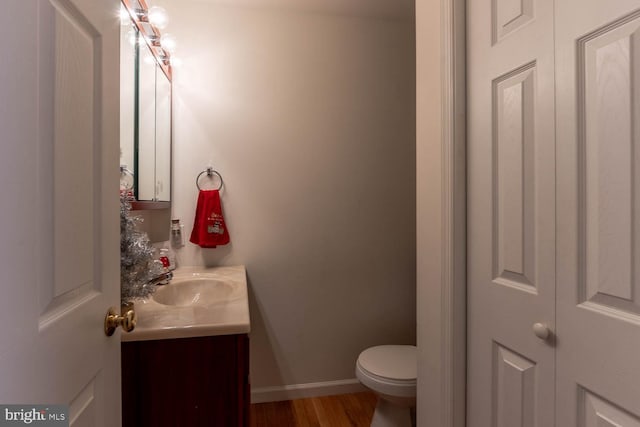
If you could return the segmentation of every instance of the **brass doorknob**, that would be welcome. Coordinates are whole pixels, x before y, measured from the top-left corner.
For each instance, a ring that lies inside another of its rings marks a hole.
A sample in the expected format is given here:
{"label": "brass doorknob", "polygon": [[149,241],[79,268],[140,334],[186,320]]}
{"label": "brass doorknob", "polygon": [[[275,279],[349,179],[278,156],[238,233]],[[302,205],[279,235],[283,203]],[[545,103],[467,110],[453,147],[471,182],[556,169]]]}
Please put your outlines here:
{"label": "brass doorknob", "polygon": [[137,315],[134,309],[122,307],[123,314],[117,315],[115,307],[110,307],[105,317],[104,328],[105,334],[108,336],[112,336],[118,326],[122,327],[124,331],[129,332],[133,331],[137,322]]}

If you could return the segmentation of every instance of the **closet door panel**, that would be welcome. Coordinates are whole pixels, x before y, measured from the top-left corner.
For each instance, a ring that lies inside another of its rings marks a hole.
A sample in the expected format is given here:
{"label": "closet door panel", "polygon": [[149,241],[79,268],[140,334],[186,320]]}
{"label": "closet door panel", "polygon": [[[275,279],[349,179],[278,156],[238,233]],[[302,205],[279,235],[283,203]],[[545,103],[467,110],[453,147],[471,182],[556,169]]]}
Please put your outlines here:
{"label": "closet door panel", "polygon": [[552,3],[532,0],[470,0],[468,4],[468,153],[468,183],[467,202],[468,214],[468,426],[547,427],[553,425],[554,403],[554,355],[553,340],[542,340],[535,335],[532,326],[542,322],[553,332],[555,321],[555,169],[553,75],[553,9]]}
{"label": "closet door panel", "polygon": [[557,426],[637,426],[640,414],[640,161],[640,6],[637,0],[623,0],[612,2],[557,0],[556,4],[557,154],[558,222],[557,361],[557,395],[564,400],[557,407]]}

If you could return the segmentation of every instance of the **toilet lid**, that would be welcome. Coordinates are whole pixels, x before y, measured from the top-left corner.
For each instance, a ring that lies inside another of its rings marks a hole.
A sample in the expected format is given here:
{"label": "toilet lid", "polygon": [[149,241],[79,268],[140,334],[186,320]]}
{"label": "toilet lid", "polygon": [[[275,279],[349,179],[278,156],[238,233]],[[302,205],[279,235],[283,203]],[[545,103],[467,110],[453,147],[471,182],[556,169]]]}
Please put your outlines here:
{"label": "toilet lid", "polygon": [[415,380],[417,377],[417,350],[415,346],[409,345],[384,345],[369,348],[363,351],[358,358],[358,362],[361,367],[373,374],[385,378],[399,380]]}

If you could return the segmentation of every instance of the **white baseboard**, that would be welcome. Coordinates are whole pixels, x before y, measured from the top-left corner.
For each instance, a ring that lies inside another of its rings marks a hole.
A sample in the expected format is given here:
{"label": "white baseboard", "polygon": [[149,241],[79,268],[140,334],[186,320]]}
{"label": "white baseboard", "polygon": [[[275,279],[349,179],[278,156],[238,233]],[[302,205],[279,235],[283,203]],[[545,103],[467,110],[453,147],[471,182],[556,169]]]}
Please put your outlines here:
{"label": "white baseboard", "polygon": [[353,379],[341,380],[301,384],[267,387],[257,387],[251,389],[251,403],[259,403],[280,401],[341,394],[361,392],[368,390],[355,378]]}

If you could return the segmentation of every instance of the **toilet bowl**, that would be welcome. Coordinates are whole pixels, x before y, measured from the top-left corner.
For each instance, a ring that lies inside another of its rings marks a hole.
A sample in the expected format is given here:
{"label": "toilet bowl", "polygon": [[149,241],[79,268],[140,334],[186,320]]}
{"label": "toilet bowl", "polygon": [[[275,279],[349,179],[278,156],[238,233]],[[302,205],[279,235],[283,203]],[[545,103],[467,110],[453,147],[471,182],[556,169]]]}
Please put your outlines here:
{"label": "toilet bowl", "polygon": [[415,346],[407,345],[383,345],[366,349],[359,355],[356,365],[356,376],[361,383],[378,395],[378,401],[371,424],[372,427],[412,427],[411,409],[415,407],[416,399],[417,364],[417,350]]}

